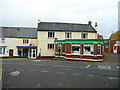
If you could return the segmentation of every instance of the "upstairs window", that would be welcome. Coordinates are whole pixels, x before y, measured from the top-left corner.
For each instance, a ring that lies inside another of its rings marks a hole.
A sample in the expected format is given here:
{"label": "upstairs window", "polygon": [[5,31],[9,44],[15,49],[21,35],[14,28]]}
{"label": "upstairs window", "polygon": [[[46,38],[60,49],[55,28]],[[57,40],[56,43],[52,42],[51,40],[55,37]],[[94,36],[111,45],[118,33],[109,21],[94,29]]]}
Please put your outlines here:
{"label": "upstairs window", "polygon": [[54,32],[48,32],[48,38],[54,38]]}
{"label": "upstairs window", "polygon": [[54,49],[54,44],[48,44],[48,49]]}
{"label": "upstairs window", "polygon": [[23,39],[23,44],[28,44],[29,42],[29,40],[27,39]]}
{"label": "upstairs window", "polygon": [[88,39],[88,33],[82,33],[81,36],[82,39]]}
{"label": "upstairs window", "polygon": [[1,38],[1,43],[5,43],[5,38]]}
{"label": "upstairs window", "polygon": [[72,33],[70,32],[65,32],[65,38],[72,38]]}

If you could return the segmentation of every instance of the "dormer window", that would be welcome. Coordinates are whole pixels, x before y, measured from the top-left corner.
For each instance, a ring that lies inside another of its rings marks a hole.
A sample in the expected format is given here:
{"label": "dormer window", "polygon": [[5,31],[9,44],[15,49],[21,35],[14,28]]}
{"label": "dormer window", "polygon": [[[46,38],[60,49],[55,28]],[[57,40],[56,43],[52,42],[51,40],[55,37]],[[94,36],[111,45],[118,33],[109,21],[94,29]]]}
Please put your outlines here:
{"label": "dormer window", "polygon": [[29,42],[29,40],[27,39],[23,39],[23,44],[28,44]]}

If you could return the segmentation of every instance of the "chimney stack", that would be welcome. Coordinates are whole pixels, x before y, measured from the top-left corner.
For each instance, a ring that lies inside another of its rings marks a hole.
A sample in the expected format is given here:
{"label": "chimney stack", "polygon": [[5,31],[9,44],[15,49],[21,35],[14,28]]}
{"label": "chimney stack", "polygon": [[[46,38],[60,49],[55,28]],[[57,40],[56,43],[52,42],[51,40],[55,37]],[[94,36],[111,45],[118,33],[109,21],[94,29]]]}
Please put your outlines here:
{"label": "chimney stack", "polygon": [[96,21],[95,26],[96,28],[98,26]]}
{"label": "chimney stack", "polygon": [[98,26],[97,22],[95,22],[95,26],[94,27],[97,32],[98,30]]}
{"label": "chimney stack", "polygon": [[89,21],[88,24],[92,26],[92,21]]}

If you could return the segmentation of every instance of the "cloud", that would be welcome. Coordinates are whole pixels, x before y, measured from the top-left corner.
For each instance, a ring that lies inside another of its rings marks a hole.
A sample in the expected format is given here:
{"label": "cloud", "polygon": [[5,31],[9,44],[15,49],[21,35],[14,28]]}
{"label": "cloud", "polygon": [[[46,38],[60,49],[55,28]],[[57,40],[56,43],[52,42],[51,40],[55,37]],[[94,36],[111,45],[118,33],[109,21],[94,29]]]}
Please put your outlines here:
{"label": "cloud", "polygon": [[[20,26],[33,27],[37,27],[37,20],[40,19],[42,20],[40,21],[52,21],[61,22],[80,23],[86,23],[90,20],[92,20],[94,24],[94,22],[98,22],[99,28],[99,33],[102,34],[108,38],[112,30],[113,31],[117,31],[118,18],[117,17],[118,13],[117,8],[118,2],[119,0],[80,0],[1,0],[0,3],[0,11],[2,11],[2,25],[5,26]],[[106,35],[107,34],[109,35]]]}

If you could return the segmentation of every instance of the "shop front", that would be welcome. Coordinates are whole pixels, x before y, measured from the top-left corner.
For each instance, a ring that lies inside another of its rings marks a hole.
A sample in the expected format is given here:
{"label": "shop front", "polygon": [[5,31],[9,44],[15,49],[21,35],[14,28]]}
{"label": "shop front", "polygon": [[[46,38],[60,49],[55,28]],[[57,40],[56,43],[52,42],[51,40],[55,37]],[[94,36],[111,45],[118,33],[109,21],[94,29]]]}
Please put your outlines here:
{"label": "shop front", "polygon": [[17,46],[18,57],[32,58],[36,58],[37,52],[37,47],[35,46]]}
{"label": "shop front", "polygon": [[101,44],[103,44],[103,40],[95,39],[89,40],[91,39],[85,40],[86,39],[82,40],[75,40],[71,39],[73,40],[55,40],[55,55],[56,57],[60,57],[68,60],[79,60],[94,61],[103,61],[103,56],[102,49],[103,45]]}

